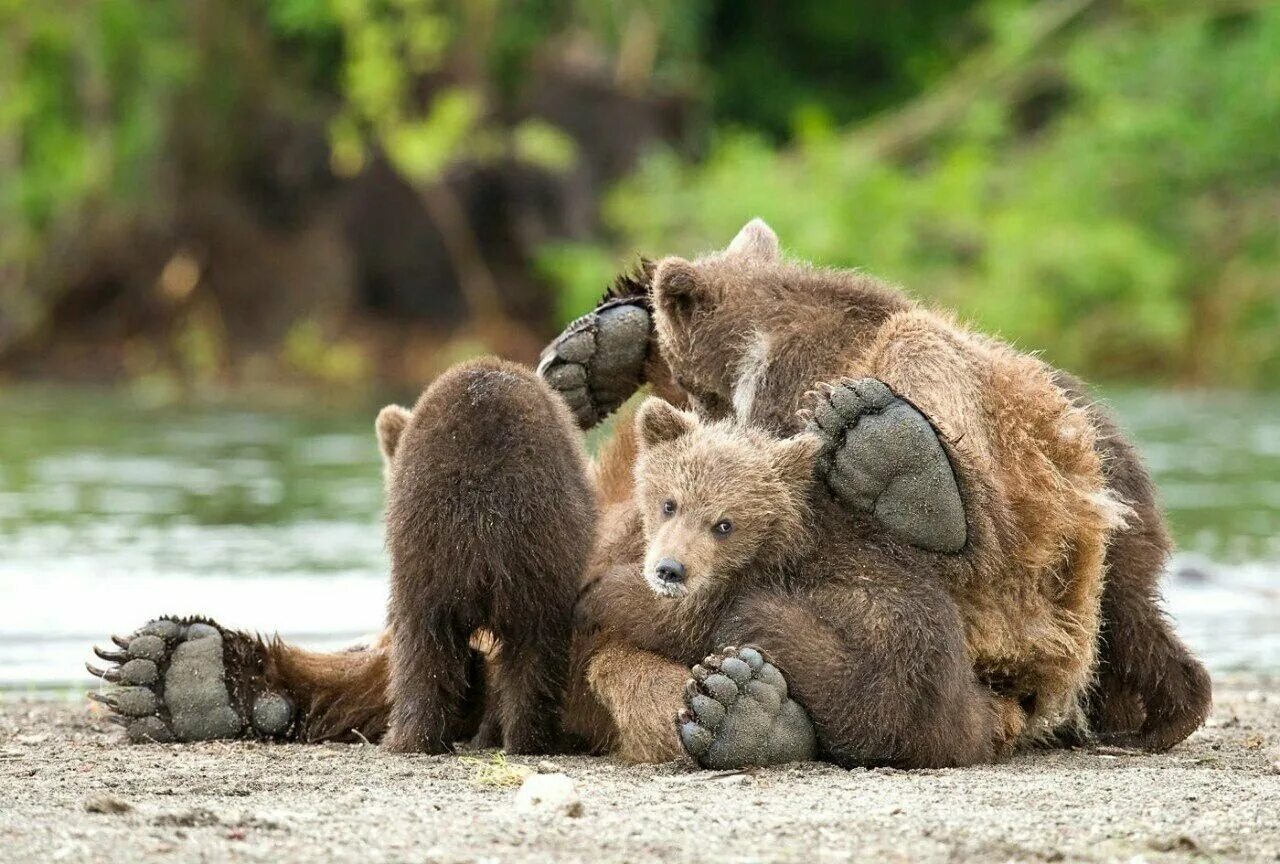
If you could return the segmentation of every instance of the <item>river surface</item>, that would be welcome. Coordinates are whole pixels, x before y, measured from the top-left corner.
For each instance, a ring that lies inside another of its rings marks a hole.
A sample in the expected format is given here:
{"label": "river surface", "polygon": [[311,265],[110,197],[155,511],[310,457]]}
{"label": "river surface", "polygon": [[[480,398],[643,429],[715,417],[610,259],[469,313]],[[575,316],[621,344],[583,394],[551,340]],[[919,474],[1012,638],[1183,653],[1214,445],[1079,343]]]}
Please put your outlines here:
{"label": "river surface", "polygon": [[[89,646],[113,632],[127,633],[155,615],[203,613],[236,628],[272,632],[316,646],[338,646],[380,629],[385,606],[387,561],[382,539],[380,464],[372,428],[377,404],[336,408],[161,407],[115,392],[20,389],[0,392],[0,687],[9,691],[82,685]],[[1165,594],[1180,631],[1215,671],[1280,672],[1280,396],[1145,391],[1108,394],[1107,400],[1140,445],[1159,487],[1181,549],[1165,579]]]}

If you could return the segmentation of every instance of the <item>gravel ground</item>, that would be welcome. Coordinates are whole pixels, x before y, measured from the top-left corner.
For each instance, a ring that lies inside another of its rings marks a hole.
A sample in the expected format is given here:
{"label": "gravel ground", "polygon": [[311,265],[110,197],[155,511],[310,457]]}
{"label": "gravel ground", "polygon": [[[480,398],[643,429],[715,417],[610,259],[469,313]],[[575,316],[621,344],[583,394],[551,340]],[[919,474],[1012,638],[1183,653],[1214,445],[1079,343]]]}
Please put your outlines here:
{"label": "gravel ground", "polygon": [[1121,861],[1228,860],[1280,861],[1280,680],[1239,679],[1219,682],[1215,715],[1207,727],[1167,755],[1136,755],[1104,748],[1024,754],[998,766],[939,771],[843,770],[813,763],[734,775],[695,772],[683,764],[625,767],[606,759],[575,757],[511,760],[532,770],[561,772],[573,779],[581,806],[530,812],[517,805],[516,772],[494,768],[492,753],[476,758],[397,756],[369,746],[228,744],[124,746],[115,728],[83,703],[7,699],[0,703],[0,861],[88,861],[451,862],[513,861],[604,862],[899,860],[922,861]]}

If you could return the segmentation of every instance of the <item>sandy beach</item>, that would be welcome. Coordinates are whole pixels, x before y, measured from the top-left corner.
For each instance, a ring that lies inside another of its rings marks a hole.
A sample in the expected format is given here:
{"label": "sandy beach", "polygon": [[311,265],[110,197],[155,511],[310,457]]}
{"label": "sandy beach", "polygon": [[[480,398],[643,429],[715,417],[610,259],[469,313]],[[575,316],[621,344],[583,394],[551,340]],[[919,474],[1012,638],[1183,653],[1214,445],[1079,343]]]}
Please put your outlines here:
{"label": "sandy beach", "polygon": [[518,770],[495,768],[493,753],[461,757],[405,757],[360,745],[295,746],[234,743],[125,747],[116,728],[86,704],[8,698],[0,704],[0,855],[6,862],[53,861],[485,862],[490,861],[608,862],[897,860],[910,861],[1280,861],[1280,680],[1238,679],[1220,681],[1211,724],[1168,754],[1149,756],[1104,748],[1026,753],[998,766],[937,771],[843,770],[813,763],[731,775],[695,771],[683,764],[629,767],[599,758],[511,759],[524,772],[561,772],[573,780],[581,806],[530,812],[516,807]]}

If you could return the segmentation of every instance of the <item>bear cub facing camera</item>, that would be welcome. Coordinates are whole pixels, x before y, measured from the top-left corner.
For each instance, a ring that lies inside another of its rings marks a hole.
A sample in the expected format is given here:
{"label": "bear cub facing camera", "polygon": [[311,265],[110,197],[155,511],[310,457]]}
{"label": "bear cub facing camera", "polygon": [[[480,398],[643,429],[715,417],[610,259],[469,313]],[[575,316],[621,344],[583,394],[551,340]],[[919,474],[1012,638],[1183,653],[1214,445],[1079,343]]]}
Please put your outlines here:
{"label": "bear cub facing camera", "polygon": [[816,749],[814,727],[804,709],[790,697],[785,677],[755,645],[722,646],[714,633],[735,598],[783,581],[788,568],[800,562],[811,544],[809,498],[820,441],[807,433],[783,440],[758,430],[727,422],[705,423],[659,399],[649,399],[637,414],[636,501],[641,514],[645,544],[643,578],[652,593],[648,601],[664,608],[654,635],[677,633],[689,643],[681,660],[708,654],[693,667],[684,710],[676,721],[682,743],[689,755],[707,768],[733,768],[813,759]]}
{"label": "bear cub facing camera", "polygon": [[808,544],[809,496],[820,440],[806,434],[782,440],[757,430],[728,423],[702,424],[662,400],[650,399],[637,416],[641,449],[636,468],[637,492],[646,541],[645,581],[662,597],[704,599],[739,587],[749,567],[758,579],[803,553]]}
{"label": "bear cub facing camera", "polygon": [[1020,730],[1016,710],[976,681],[956,606],[943,587],[888,548],[838,527],[848,516],[815,490],[815,463],[822,441],[806,432],[785,439],[732,421],[707,421],[658,399],[649,399],[637,414],[636,502],[641,512],[645,545],[642,571],[624,567],[608,575],[595,598],[596,623],[637,647],[694,667],[677,726],[685,750],[705,768],[729,768],[819,758],[850,766],[938,767],[987,761],[999,755]]}

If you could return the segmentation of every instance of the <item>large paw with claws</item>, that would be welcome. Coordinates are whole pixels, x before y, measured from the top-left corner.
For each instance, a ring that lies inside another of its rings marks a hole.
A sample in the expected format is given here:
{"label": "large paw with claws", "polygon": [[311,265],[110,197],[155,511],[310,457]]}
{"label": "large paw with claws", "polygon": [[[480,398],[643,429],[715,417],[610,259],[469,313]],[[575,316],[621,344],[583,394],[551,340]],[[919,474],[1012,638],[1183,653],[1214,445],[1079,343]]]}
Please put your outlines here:
{"label": "large paw with claws", "polygon": [[787,683],[782,673],[765,658],[758,648],[749,647],[726,647],[694,667],[685,694],[686,706],[677,719],[681,741],[687,753],[702,767],[721,770],[765,766],[813,759],[817,750],[813,724],[802,707],[788,696]]}
{"label": "large paw with claws", "polygon": [[651,329],[651,316],[643,297],[609,299],[592,312],[571,323],[543,352],[537,368],[538,374],[563,396],[583,429],[592,428],[623,404],[644,382],[644,369]]}
{"label": "large paw with claws", "polygon": [[915,407],[894,394],[886,384],[874,378],[846,379],[820,388],[809,429],[825,442],[818,459],[818,473],[838,500],[853,510],[872,513],[883,526],[900,539],[925,550],[950,554],[962,550],[967,540],[967,530],[964,509],[952,466],[932,425]]}
{"label": "large paw with claws", "polygon": [[224,629],[209,620],[163,618],[154,620],[127,637],[112,636],[117,650],[94,649],[97,656],[111,665],[103,669],[87,664],[89,671],[113,686],[89,693],[89,698],[106,705],[113,713],[111,719],[125,727],[131,742],[191,741],[238,738],[287,738],[293,729],[296,711],[288,697],[265,687],[261,673],[262,663],[259,646],[245,635]]}

